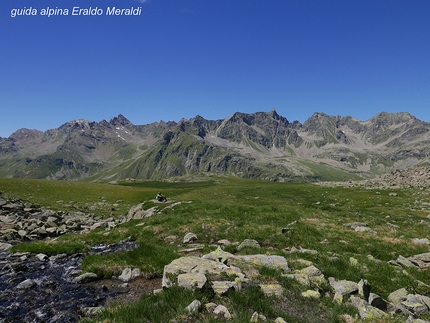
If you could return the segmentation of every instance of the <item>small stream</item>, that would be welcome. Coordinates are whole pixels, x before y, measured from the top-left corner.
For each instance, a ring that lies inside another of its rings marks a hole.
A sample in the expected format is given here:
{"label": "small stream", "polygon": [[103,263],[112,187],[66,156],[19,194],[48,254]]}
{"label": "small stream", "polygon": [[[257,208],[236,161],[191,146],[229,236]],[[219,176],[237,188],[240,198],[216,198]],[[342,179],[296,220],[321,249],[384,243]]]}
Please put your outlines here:
{"label": "small stream", "polygon": [[[109,296],[114,296],[115,291],[110,291],[103,287],[98,288],[83,284],[74,283],[73,280],[79,273],[85,254],[48,256],[25,253],[21,254],[10,254],[6,252],[0,252],[0,323],[41,322],[45,323],[64,322],[77,322],[82,318],[85,308],[102,307]],[[137,247],[136,243],[128,239],[113,245],[100,245],[93,247],[91,253],[103,253],[132,250]]]}

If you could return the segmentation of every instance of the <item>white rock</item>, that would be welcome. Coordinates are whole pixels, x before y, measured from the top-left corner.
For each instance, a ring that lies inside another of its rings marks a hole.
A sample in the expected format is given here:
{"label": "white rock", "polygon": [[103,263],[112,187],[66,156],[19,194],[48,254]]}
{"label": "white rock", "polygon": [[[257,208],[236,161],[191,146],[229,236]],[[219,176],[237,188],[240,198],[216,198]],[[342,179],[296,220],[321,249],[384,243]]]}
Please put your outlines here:
{"label": "white rock", "polygon": [[186,244],[194,242],[198,240],[196,235],[195,234],[190,232],[186,234],[183,240],[183,243]]}
{"label": "white rock", "polygon": [[36,282],[30,279],[27,279],[25,280],[19,284],[18,284],[16,288],[19,289],[29,289],[33,287],[35,284],[36,286]]}
{"label": "white rock", "polygon": [[194,300],[193,302],[189,304],[186,308],[187,311],[191,313],[196,313],[198,312],[201,305],[201,302],[197,300]]}
{"label": "white rock", "polygon": [[227,319],[229,319],[231,318],[231,314],[230,313],[226,307],[222,305],[219,305],[214,309],[213,313],[216,315],[218,315],[223,317]]}

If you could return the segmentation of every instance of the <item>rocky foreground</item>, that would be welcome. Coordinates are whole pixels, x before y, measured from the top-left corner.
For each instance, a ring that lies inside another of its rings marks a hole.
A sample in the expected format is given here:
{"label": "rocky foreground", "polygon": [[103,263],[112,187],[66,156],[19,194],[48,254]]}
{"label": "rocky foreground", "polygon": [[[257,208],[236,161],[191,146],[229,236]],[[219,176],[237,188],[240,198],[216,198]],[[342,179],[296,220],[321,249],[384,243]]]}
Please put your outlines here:
{"label": "rocky foreground", "polygon": [[[121,223],[126,222],[133,218],[151,216],[155,210],[132,212],[126,216],[105,219],[81,212],[59,212],[38,207],[30,203],[26,203],[18,198],[10,198],[6,196],[0,196],[0,323],[41,322],[78,322],[83,316],[90,315],[104,307],[110,299],[114,299],[130,293],[134,290],[121,279],[114,281],[100,281],[95,273],[81,273],[81,264],[86,254],[81,253],[70,255],[62,254],[54,256],[49,256],[41,253],[37,254],[29,253],[9,253],[8,250],[14,245],[24,242],[46,239],[54,239],[61,235],[71,232],[84,232],[102,227],[109,231]],[[111,246],[101,245],[90,248],[89,254],[126,251],[137,247],[136,243],[128,239]]]}
{"label": "rocky foreground", "polygon": [[[187,288],[202,288],[208,282],[215,293],[219,295],[225,294],[230,290],[240,291],[252,282],[252,271],[261,266],[275,268],[283,272],[282,276],[298,281],[306,287],[301,296],[308,298],[332,297],[335,302],[350,304],[357,308],[360,318],[365,319],[386,318],[395,313],[404,313],[407,318],[406,323],[426,323],[419,317],[430,313],[430,297],[418,294],[411,294],[404,288],[393,291],[386,300],[371,292],[371,282],[362,279],[357,282],[342,280],[338,280],[333,277],[325,277],[321,271],[310,262],[306,260],[298,260],[304,265],[303,269],[292,271],[289,267],[286,257],[274,255],[261,254],[241,256],[237,256],[224,251],[219,245],[216,250],[201,257],[190,256],[182,257],[165,266],[162,284],[163,288],[168,288],[174,285],[178,285]],[[233,316],[225,306],[213,303],[201,304],[199,300],[195,300],[186,309],[191,313],[201,311],[203,307],[208,313],[227,320]],[[403,267],[415,267],[421,270],[428,270],[430,266],[430,252],[406,258],[401,256],[397,260],[389,262],[394,266]],[[264,294],[278,296],[281,300],[285,297],[283,286],[275,281],[268,284],[258,284]],[[237,246],[237,250],[248,247],[259,248],[258,241],[247,239]],[[293,253],[318,253],[318,251],[299,248],[284,249],[286,255]],[[268,322],[263,314],[255,312],[249,322]],[[331,287],[330,292],[323,295],[319,292],[325,284]],[[351,323],[354,318],[344,315],[344,320]],[[190,232],[186,241],[190,241],[190,237],[194,237],[194,242],[198,238]],[[274,322],[279,323],[287,322],[279,316]],[[351,258],[350,261],[359,265],[357,259]],[[230,242],[223,240],[218,244],[229,244]],[[423,282],[416,282],[420,285],[430,287]]]}
{"label": "rocky foreground", "polygon": [[396,169],[387,174],[385,174],[369,179],[359,181],[337,182],[324,182],[318,184],[328,186],[361,187],[371,189],[377,188],[384,189],[404,189],[411,188],[426,189],[430,187],[430,166],[420,166],[422,167],[417,167],[405,169]]}
{"label": "rocky foreground", "polygon": [[25,241],[31,241],[57,237],[66,233],[86,231],[101,227],[105,227],[111,229],[115,227],[118,221],[113,218],[104,219],[80,212],[58,212],[48,209],[44,209],[36,206],[30,203],[24,203],[21,199],[17,198],[12,199],[4,196],[0,198],[0,250],[7,250],[13,245]]}

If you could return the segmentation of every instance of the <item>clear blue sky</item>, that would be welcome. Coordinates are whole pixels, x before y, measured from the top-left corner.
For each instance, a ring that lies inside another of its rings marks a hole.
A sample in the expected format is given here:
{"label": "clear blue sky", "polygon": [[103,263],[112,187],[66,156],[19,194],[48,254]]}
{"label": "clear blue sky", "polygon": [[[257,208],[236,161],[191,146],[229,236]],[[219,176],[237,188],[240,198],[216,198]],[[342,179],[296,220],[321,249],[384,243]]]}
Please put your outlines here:
{"label": "clear blue sky", "polygon": [[[78,119],[101,121],[122,114],[135,124],[145,124],[157,121],[178,121],[183,117],[188,119],[198,115],[211,120],[224,118],[238,111],[249,113],[274,109],[289,120],[303,122],[315,112],[323,112],[330,115],[352,116],[364,121],[381,111],[394,112],[406,111],[424,121],[430,122],[430,0],[98,0],[0,0],[0,137],[7,137],[19,128],[45,130],[58,127],[68,121]],[[105,16],[107,7],[142,8],[139,16]],[[103,16],[76,16],[71,13],[73,7],[103,9]],[[41,9],[48,7],[69,10],[69,16],[41,16]],[[37,16],[11,16],[11,9],[36,8]]]}

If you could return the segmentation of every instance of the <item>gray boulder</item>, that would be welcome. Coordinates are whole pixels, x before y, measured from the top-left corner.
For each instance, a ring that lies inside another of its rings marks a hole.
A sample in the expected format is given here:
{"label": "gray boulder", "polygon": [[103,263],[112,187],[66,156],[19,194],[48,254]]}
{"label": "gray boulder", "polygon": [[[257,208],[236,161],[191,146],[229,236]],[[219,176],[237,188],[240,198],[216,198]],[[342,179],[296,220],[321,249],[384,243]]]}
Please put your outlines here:
{"label": "gray boulder", "polygon": [[85,273],[77,277],[72,280],[72,283],[76,283],[81,284],[86,283],[97,280],[98,279],[98,275],[94,273]]}
{"label": "gray boulder", "polygon": [[244,248],[260,248],[260,247],[259,243],[255,240],[251,239],[246,239],[238,246],[237,247],[238,252]]}
{"label": "gray boulder", "polygon": [[401,305],[402,305],[409,311],[419,317],[426,314],[430,311],[429,310],[422,298],[417,295],[413,294],[408,294],[405,301],[401,301]]}
{"label": "gray boulder", "polygon": [[201,302],[199,300],[195,300],[187,306],[186,309],[189,313],[194,313],[192,314],[198,313],[199,310],[201,306]]}
{"label": "gray boulder", "polygon": [[18,284],[16,288],[19,289],[29,289],[36,285],[36,283],[35,281],[30,279],[27,279]]}
{"label": "gray boulder", "polygon": [[124,282],[128,282],[140,276],[141,274],[139,269],[137,268],[133,269],[129,268],[127,268],[123,270],[120,276],[118,276],[118,279],[122,280]]}
{"label": "gray boulder", "polygon": [[184,238],[183,241],[184,244],[188,244],[194,242],[198,240],[197,236],[193,233],[189,232],[191,233],[187,233]]}
{"label": "gray boulder", "polygon": [[335,292],[343,296],[357,292],[358,292],[358,284],[354,282],[345,280],[337,280],[333,277],[329,277],[329,283],[333,288]]}
{"label": "gray boulder", "polygon": [[388,314],[381,310],[368,304],[367,302],[359,297],[355,296],[350,296],[350,300],[353,306],[356,307],[359,312],[359,314],[362,319],[371,318],[379,318],[388,316]]}
{"label": "gray boulder", "polygon": [[426,253],[424,253],[415,255],[407,258],[409,259],[409,260],[421,269],[429,269],[430,267],[430,252]]}
{"label": "gray boulder", "polygon": [[226,307],[222,305],[219,305],[213,310],[213,314],[221,318],[227,319],[231,319],[232,317],[229,311]]}

